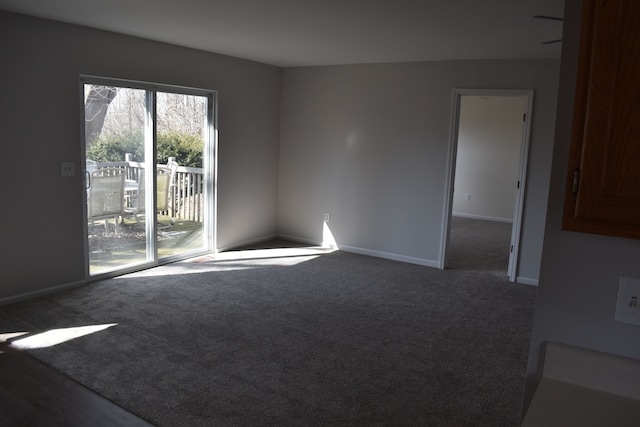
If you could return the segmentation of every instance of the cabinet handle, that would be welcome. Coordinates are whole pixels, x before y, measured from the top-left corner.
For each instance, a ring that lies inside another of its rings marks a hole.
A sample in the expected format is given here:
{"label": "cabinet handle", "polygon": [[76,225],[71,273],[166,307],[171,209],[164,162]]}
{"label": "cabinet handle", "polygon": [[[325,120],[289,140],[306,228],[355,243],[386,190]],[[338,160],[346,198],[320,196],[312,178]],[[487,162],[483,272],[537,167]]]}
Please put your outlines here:
{"label": "cabinet handle", "polygon": [[577,194],[578,192],[579,181],[580,175],[580,171],[581,170],[577,169],[574,171],[572,187],[572,192],[573,194]]}

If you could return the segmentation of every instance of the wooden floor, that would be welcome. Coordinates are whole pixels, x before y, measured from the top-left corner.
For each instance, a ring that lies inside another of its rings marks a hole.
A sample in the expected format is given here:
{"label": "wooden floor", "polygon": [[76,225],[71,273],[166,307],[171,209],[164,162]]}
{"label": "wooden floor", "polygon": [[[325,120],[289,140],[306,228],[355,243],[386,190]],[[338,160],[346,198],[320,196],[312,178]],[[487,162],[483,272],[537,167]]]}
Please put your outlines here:
{"label": "wooden floor", "polygon": [[151,426],[147,422],[135,416],[24,352],[11,347],[8,343],[0,342],[0,426]]}

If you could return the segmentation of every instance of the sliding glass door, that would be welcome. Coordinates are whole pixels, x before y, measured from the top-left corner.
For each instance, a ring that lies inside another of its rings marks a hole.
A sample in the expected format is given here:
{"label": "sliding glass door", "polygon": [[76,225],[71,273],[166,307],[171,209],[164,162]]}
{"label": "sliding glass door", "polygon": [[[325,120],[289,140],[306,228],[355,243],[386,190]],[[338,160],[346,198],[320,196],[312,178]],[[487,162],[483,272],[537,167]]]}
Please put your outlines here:
{"label": "sliding glass door", "polygon": [[86,215],[87,224],[86,233],[88,274],[95,275],[126,271],[210,251],[213,247],[215,139],[213,117],[214,93],[191,89],[153,86],[139,83],[89,78],[83,78]]}
{"label": "sliding glass door", "polygon": [[157,183],[157,197],[158,229],[157,236],[159,257],[163,258],[186,253],[206,249],[205,226],[205,177],[203,163],[205,156],[205,138],[207,126],[207,98],[202,96],[188,95],[176,93],[157,92],[157,127],[156,134],[157,148],[156,162],[159,174],[162,169],[169,175],[168,179],[161,180],[159,175]]}

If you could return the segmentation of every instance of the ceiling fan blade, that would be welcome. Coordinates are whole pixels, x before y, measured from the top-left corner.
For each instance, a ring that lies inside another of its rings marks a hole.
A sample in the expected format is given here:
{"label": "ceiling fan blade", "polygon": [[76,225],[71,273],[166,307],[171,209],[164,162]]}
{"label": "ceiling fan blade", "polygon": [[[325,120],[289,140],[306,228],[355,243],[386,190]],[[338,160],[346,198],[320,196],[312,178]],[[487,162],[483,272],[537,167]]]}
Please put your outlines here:
{"label": "ceiling fan blade", "polygon": [[561,17],[557,17],[542,15],[537,15],[532,17],[532,18],[539,19],[543,19],[559,21],[563,21],[563,18]]}
{"label": "ceiling fan blade", "polygon": [[541,42],[541,44],[546,45],[546,44],[550,44],[562,42],[562,39],[555,39],[557,40],[544,41],[546,42]]}

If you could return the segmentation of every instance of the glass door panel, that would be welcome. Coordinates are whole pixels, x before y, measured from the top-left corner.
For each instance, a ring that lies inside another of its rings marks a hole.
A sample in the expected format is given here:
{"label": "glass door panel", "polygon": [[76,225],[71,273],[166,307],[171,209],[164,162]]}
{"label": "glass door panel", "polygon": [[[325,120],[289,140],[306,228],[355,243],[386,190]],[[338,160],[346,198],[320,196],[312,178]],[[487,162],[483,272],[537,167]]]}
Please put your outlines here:
{"label": "glass door panel", "polygon": [[144,90],[91,84],[84,84],[85,126],[85,184],[87,195],[87,238],[89,257],[89,271],[91,275],[99,274],[153,261],[153,253],[149,250],[147,238],[147,196],[145,178],[145,161],[149,156],[149,142],[144,136],[148,134],[149,122],[147,113],[149,101],[148,92]]}
{"label": "glass door panel", "polygon": [[207,112],[208,98],[204,96],[189,95],[176,93],[158,92],[156,96],[156,135],[157,191],[156,195],[157,209],[157,249],[159,259],[194,252],[201,252],[207,249],[207,242],[205,230],[205,219],[208,215],[205,186],[205,142],[207,138]]}
{"label": "glass door panel", "polygon": [[170,92],[158,92],[158,86],[134,82],[87,77],[83,79],[84,101],[86,200],[88,265],[89,275],[112,274],[151,266],[208,252],[214,247],[215,179],[216,136],[214,119],[215,93],[196,89],[186,89],[181,93],[172,92],[172,87],[163,87]]}

